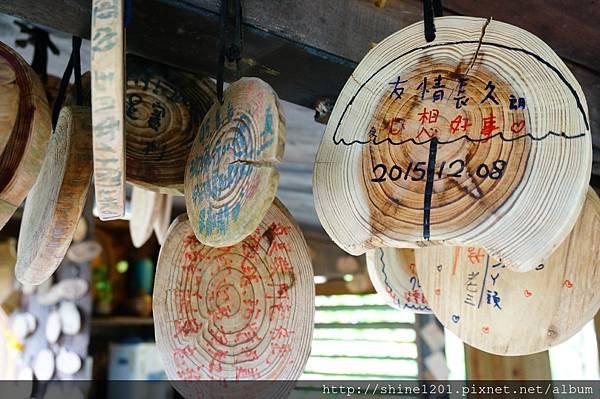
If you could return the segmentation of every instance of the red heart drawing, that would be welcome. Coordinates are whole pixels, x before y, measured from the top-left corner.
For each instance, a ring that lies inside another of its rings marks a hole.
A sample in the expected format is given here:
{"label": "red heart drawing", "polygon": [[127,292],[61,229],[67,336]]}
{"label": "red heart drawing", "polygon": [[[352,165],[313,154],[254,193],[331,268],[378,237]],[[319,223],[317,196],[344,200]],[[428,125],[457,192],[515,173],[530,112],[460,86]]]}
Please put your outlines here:
{"label": "red heart drawing", "polygon": [[564,281],[563,285],[567,288],[571,288],[573,287],[573,283],[569,280],[568,279]]}
{"label": "red heart drawing", "polygon": [[530,297],[534,294],[530,291],[526,289],[525,289],[524,293],[525,297],[529,298]]}
{"label": "red heart drawing", "polygon": [[439,288],[436,288],[434,292],[435,292],[435,295],[440,295],[441,291]]}
{"label": "red heart drawing", "polygon": [[523,129],[525,126],[525,120],[521,120],[520,122],[516,122],[512,124],[511,129],[513,133],[518,133],[523,130]]}
{"label": "red heart drawing", "polygon": [[481,331],[483,332],[481,333],[487,334],[491,331],[490,330],[489,326],[484,326]]}

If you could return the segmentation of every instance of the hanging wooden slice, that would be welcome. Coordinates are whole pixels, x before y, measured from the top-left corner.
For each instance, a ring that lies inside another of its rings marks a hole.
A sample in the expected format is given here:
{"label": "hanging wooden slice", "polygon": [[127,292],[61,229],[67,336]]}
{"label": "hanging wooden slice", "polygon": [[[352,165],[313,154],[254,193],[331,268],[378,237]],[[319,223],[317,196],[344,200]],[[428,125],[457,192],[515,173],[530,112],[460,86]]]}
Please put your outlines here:
{"label": "hanging wooden slice", "polygon": [[25,198],[28,192],[35,182],[43,161],[51,131],[51,123],[49,107],[43,87],[38,77],[29,65],[11,48],[0,42],[0,229],[4,226]]}
{"label": "hanging wooden slice", "polygon": [[127,181],[150,190],[177,195],[183,195],[185,165],[194,140],[203,118],[216,99],[216,87],[212,80],[132,56],[128,56],[127,64],[126,123],[126,151]]}
{"label": "hanging wooden slice", "polygon": [[367,251],[366,256],[368,273],[374,288],[383,299],[391,306],[397,309],[403,310],[407,309],[419,313],[431,313],[431,309],[429,306],[423,293],[417,276],[413,249],[380,248],[376,249]]}
{"label": "hanging wooden slice", "polygon": [[242,240],[256,229],[271,205],[277,190],[279,175],[273,166],[281,161],[284,152],[285,124],[282,110],[276,94],[268,84],[257,78],[244,78],[230,85],[225,92],[222,104],[216,103],[205,116],[187,162],[185,177],[185,199],[190,222],[198,240],[207,245],[218,247],[232,245]]}
{"label": "hanging wooden slice", "polygon": [[600,293],[597,288],[600,283],[599,263],[600,255],[600,198],[590,189],[581,215],[573,231],[551,256],[527,273],[520,273],[510,270],[480,249],[472,247],[438,247],[416,250],[417,271],[424,292],[433,311],[443,324],[470,345],[488,352],[503,355],[524,355],[543,351],[566,340],[582,328],[600,309]]}
{"label": "hanging wooden slice", "polygon": [[530,271],[569,234],[581,210],[591,171],[591,136],[586,102],[581,87],[559,57],[541,40],[520,28],[496,21],[464,17],[436,18],[436,41],[425,43],[422,21],[390,36],[369,52],[352,74],[337,100],[316,158],[313,185],[317,213],[324,227],[338,245],[352,254],[360,254],[374,247],[412,247],[438,244],[480,246],[512,267]]}
{"label": "hanging wooden slice", "polygon": [[94,175],[95,197],[100,220],[114,220],[124,216],[125,208],[125,152],[124,119],[125,66],[124,45],[125,34],[123,26],[124,0],[116,0],[109,2],[102,0],[92,0],[91,49],[93,141]]}
{"label": "hanging wooden slice", "polygon": [[173,197],[168,194],[162,194],[158,204],[160,204],[157,216],[154,221],[153,226],[154,231],[158,241],[161,246],[163,244],[171,221],[173,201]]}
{"label": "hanging wooden slice", "polygon": [[37,353],[34,361],[33,370],[36,378],[41,381],[46,381],[52,379],[55,369],[55,360],[53,352],[49,349],[44,349]]}
{"label": "hanging wooden slice", "polygon": [[101,254],[103,250],[102,246],[98,243],[94,241],[84,241],[71,245],[67,252],[67,258],[73,262],[77,263],[81,263],[88,262],[92,260]]}
{"label": "hanging wooden slice", "polygon": [[43,164],[36,184],[32,187],[25,205],[18,243],[16,271],[16,279],[23,284],[38,285],[48,279],[60,265],[71,243],[84,207],[92,174],[92,164],[91,115],[88,107],[64,107],[61,111],[56,127],[49,144],[46,158]]}
{"label": "hanging wooden slice", "polygon": [[155,219],[159,217],[160,205],[160,194],[158,193],[134,186],[131,198],[131,216],[129,224],[129,230],[133,245],[137,248],[142,247],[151,236]]}
{"label": "hanging wooden slice", "polygon": [[[153,306],[156,340],[168,377],[172,380],[295,380],[301,375],[310,352],[314,313],[314,287],[312,266],[307,246],[298,227],[281,203],[276,199],[256,230],[241,242],[231,247],[215,248],[198,243],[186,215],[179,216],[170,227],[167,238],[160,251],[155,280]],[[292,386],[266,383],[241,386],[215,384],[214,389],[224,397],[238,397],[243,392],[245,397],[284,397],[283,392]],[[176,381],[174,386],[186,397],[209,397],[209,386]]]}

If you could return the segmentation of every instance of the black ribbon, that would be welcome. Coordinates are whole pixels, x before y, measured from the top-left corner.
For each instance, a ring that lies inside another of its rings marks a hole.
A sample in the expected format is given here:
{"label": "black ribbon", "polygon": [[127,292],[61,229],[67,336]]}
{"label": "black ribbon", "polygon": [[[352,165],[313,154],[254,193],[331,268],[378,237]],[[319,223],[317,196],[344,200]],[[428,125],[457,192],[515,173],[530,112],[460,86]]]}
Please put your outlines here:
{"label": "black ribbon", "polygon": [[220,34],[219,39],[220,49],[217,68],[217,92],[220,103],[223,101],[223,88],[224,80],[225,60],[231,63],[235,62],[236,68],[237,78],[240,78],[240,63],[243,46],[242,27],[243,13],[241,0],[221,0],[220,11]]}
{"label": "black ribbon", "polygon": [[45,84],[47,80],[48,49],[55,55],[59,55],[59,50],[50,39],[49,33],[45,30],[37,27],[31,27],[19,21],[14,21],[15,24],[20,27],[21,32],[30,36],[26,39],[19,39],[15,41],[17,46],[24,48],[29,44],[33,44],[34,48],[34,53],[31,65],[33,69],[40,77]]}
{"label": "black ribbon", "polygon": [[436,31],[434,21],[434,17],[439,17],[443,16],[442,0],[423,0],[424,10],[424,30],[425,38],[427,42],[432,42],[436,37]]}
{"label": "black ribbon", "polygon": [[72,50],[70,58],[61,80],[58,93],[54,103],[52,114],[52,124],[53,132],[57,122],[59,114],[63,104],[70,79],[75,70],[76,105],[83,105],[83,93],[81,79],[81,72],[80,51],[82,39],[78,37],[73,36],[72,41]]}

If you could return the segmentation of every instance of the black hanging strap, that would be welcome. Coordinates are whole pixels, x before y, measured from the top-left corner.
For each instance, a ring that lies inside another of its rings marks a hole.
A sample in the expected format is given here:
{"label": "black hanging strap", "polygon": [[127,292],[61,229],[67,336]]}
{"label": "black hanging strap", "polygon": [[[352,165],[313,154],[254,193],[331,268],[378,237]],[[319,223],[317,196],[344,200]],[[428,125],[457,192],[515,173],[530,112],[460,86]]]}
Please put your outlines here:
{"label": "black hanging strap", "polygon": [[425,38],[428,43],[434,40],[436,36],[435,32],[436,32],[434,21],[434,17],[439,17],[443,16],[442,0],[423,0],[424,10],[424,28]]}
{"label": "black hanging strap", "polygon": [[14,21],[15,24],[19,26],[22,33],[29,35],[28,39],[19,39],[15,41],[16,45],[23,48],[32,43],[34,47],[34,56],[31,64],[32,68],[40,77],[45,84],[47,80],[48,49],[57,56],[59,54],[59,50],[50,39],[48,32],[43,29],[36,27],[31,27],[19,21]]}
{"label": "black hanging strap", "polygon": [[[224,81],[225,59],[229,62],[235,62],[236,66],[237,78],[240,78],[240,63],[243,45],[242,30],[243,11],[242,9],[241,0],[221,0],[220,13],[220,34],[219,41],[220,49],[217,68],[217,92],[219,101],[223,101],[223,87]],[[231,27],[233,21],[233,30]]]}
{"label": "black hanging strap", "polygon": [[81,79],[81,74],[80,51],[82,39],[78,37],[73,36],[72,41],[72,50],[70,58],[61,80],[58,93],[54,103],[52,114],[52,123],[53,131],[56,126],[61,108],[65,98],[66,92],[69,82],[74,70],[75,74],[76,101],[77,105],[83,105],[83,93]]}

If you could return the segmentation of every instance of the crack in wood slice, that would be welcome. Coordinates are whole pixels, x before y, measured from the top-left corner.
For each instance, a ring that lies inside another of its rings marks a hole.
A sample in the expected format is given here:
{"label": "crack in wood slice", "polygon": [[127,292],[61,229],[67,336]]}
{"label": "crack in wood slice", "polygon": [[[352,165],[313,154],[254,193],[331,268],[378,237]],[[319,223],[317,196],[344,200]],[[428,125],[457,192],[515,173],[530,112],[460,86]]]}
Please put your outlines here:
{"label": "crack in wood slice", "polygon": [[116,0],[109,2],[102,0],[92,0],[91,48],[93,143],[95,199],[100,220],[112,220],[122,218],[125,212],[125,147],[124,124],[125,58],[125,34],[123,25],[124,11],[124,0]]}
{"label": "crack in wood slice", "polygon": [[185,165],[194,140],[204,116],[216,100],[216,87],[212,80],[129,55],[127,61],[126,128],[126,162],[128,182],[155,191],[177,195],[183,195]]}
{"label": "crack in wood slice", "polygon": [[49,142],[47,154],[36,182],[29,193],[25,206],[18,243],[16,273],[17,278],[22,284],[38,285],[50,278],[62,261],[71,243],[84,207],[92,175],[92,164],[91,115],[89,107],[63,107],[60,113],[56,128]]}
{"label": "crack in wood slice", "polygon": [[6,224],[17,208],[22,202],[35,182],[43,161],[51,131],[51,123],[49,107],[42,83],[30,66],[14,51],[4,43],[0,43],[0,229]]}
{"label": "crack in wood slice", "polygon": [[374,288],[378,293],[386,302],[389,306],[402,310],[408,310],[418,313],[431,313],[431,309],[429,306],[423,293],[417,276],[413,249],[382,248],[376,249],[367,251],[366,256],[367,268],[369,276]]}
{"label": "crack in wood slice", "polygon": [[[186,215],[179,216],[170,227],[167,238],[160,251],[153,294],[153,306],[156,340],[168,377],[184,397],[213,397],[208,393],[218,392],[220,397],[250,397],[285,397],[303,371],[310,352],[314,318],[314,292],[313,272],[308,248],[299,228],[283,205],[276,199],[253,234],[234,246],[218,248],[203,245],[196,238]],[[274,384],[270,381],[256,382],[251,385],[194,384],[189,380],[289,380],[290,384]]]}
{"label": "crack in wood slice", "polygon": [[568,238],[546,259],[533,270],[523,273],[510,270],[483,250],[475,247],[430,247],[416,250],[417,271],[423,290],[432,309],[443,325],[470,345],[487,352],[502,355],[525,355],[543,351],[568,339],[580,330],[600,309],[600,294],[597,288],[600,283],[600,274],[597,267],[600,251],[600,199],[590,187],[581,215]]}
{"label": "crack in wood slice", "polygon": [[283,111],[276,94],[268,84],[257,78],[244,78],[228,86],[222,104],[216,103],[205,116],[187,162],[185,177],[185,199],[190,222],[198,240],[208,245],[219,247],[231,245],[239,242],[254,231],[271,205],[277,191],[279,175],[274,166],[282,160],[284,150],[285,130]]}
{"label": "crack in wood slice", "polygon": [[[485,19],[462,17],[436,18],[437,39],[431,43],[425,43],[420,22],[388,37],[367,54],[356,69],[337,100],[318,152],[314,168],[313,185],[317,214],[326,231],[341,248],[355,256],[375,247],[418,247],[434,245],[478,245],[513,268],[530,271],[567,236],[581,211],[591,172],[592,153],[587,106],[580,86],[562,61],[545,43],[522,29],[496,21],[490,21],[481,44],[479,39]],[[470,70],[469,65],[480,43],[479,53]]]}

